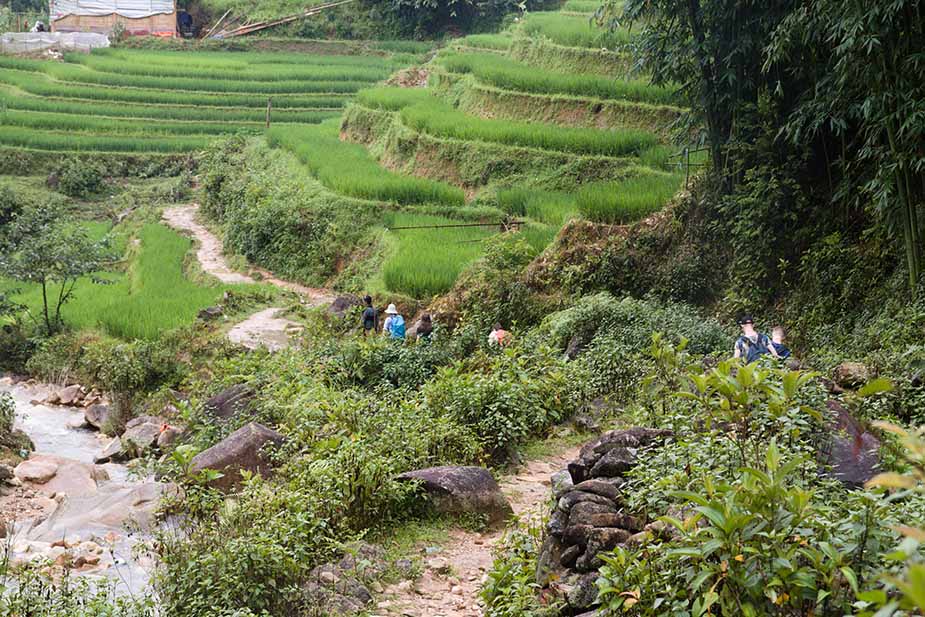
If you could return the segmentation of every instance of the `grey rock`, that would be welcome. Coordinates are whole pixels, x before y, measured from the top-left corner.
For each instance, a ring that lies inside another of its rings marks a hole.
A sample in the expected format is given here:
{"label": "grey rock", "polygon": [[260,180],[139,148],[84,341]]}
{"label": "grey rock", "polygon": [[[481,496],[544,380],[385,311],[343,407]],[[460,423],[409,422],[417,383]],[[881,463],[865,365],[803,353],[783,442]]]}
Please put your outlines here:
{"label": "grey rock", "polygon": [[183,429],[176,426],[167,425],[166,427],[163,427],[157,439],[157,447],[162,450],[169,448],[174,445],[179,438],[183,433]]}
{"label": "grey rock", "polygon": [[591,493],[574,490],[563,495],[558,502],[558,509],[567,512],[578,503],[583,502],[591,502],[607,506],[614,506],[613,500]]}
{"label": "grey rock", "polygon": [[575,490],[596,494],[609,499],[617,501],[621,499],[621,492],[614,483],[599,479],[591,479],[580,483],[574,486]]}
{"label": "grey rock", "polygon": [[582,551],[580,547],[576,545],[572,545],[563,551],[560,557],[560,565],[565,568],[572,568],[579,557],[582,553]]}
{"label": "grey rock", "polygon": [[264,449],[268,447],[277,447],[283,443],[284,439],[283,435],[259,423],[251,422],[236,431],[222,441],[197,455],[191,460],[191,472],[197,473],[207,469],[219,471],[224,475],[210,482],[213,487],[228,490],[238,485],[241,480],[240,471],[246,471],[267,476],[271,473],[272,468],[270,460],[266,457]]}
{"label": "grey rock", "polygon": [[121,437],[122,447],[127,454],[140,455],[155,447],[162,429],[166,423],[164,419],[156,416],[144,415],[133,419],[126,424],[126,429]]}
{"label": "grey rock", "polygon": [[329,306],[328,311],[333,315],[341,318],[345,317],[352,307],[363,307],[364,303],[361,298],[353,294],[344,294],[335,298]]}
{"label": "grey rock", "polygon": [[834,369],[833,378],[835,383],[844,388],[855,388],[865,385],[872,377],[872,373],[870,369],[862,363],[856,362],[844,362]]}
{"label": "grey rock", "polygon": [[369,583],[380,578],[384,573],[387,567],[385,550],[378,546],[363,542],[358,542],[345,547],[345,554],[336,565],[341,571],[346,572],[364,582]]}
{"label": "grey rock", "polygon": [[571,424],[578,432],[594,433],[599,431],[601,427],[600,423],[596,418],[589,414],[585,413],[578,413],[571,418]]}
{"label": "grey rock", "polygon": [[207,321],[211,321],[220,318],[223,314],[223,308],[220,306],[211,306],[203,309],[199,311],[197,316],[199,320]]}
{"label": "grey rock", "polygon": [[567,527],[578,525],[600,526],[596,523],[591,521],[591,516],[599,514],[617,514],[617,507],[613,504],[603,504],[584,501],[586,502],[580,502],[574,505],[569,512],[568,522]]}
{"label": "grey rock", "polygon": [[105,426],[109,426],[112,413],[111,405],[103,404],[96,404],[89,407],[84,410],[84,415],[86,423],[100,431]]}
{"label": "grey rock", "polygon": [[309,615],[314,614],[322,614],[328,616],[344,616],[353,615],[366,609],[372,601],[372,594],[364,584],[332,564],[324,564],[313,569],[309,574],[303,588]]}
{"label": "grey rock", "polygon": [[[641,522],[638,518],[622,513],[615,513],[609,512],[597,513],[591,512],[583,515],[580,520],[581,524],[587,524],[596,527],[606,527],[621,528],[633,532],[640,531],[643,527]],[[576,512],[573,508],[572,515]],[[577,523],[580,519],[575,518]],[[570,524],[572,519],[570,514]]]}
{"label": "grey rock", "polygon": [[6,464],[0,463],[0,481],[5,483],[15,477],[13,468]]}
{"label": "grey rock", "polygon": [[547,536],[542,545],[537,560],[537,565],[535,577],[536,582],[539,586],[544,587],[552,580],[557,577],[557,574],[560,570],[561,555],[565,547],[559,539],[553,536]]}
{"label": "grey rock", "polygon": [[254,391],[248,384],[236,384],[224,390],[206,401],[204,408],[207,413],[216,418],[222,420],[228,420],[246,411],[255,395]]}
{"label": "grey rock", "polygon": [[557,537],[561,537],[567,525],[568,519],[568,512],[556,508],[550,517],[547,527],[547,531],[552,535]]}
{"label": "grey rock", "polygon": [[604,477],[610,477],[619,476],[633,468],[636,464],[637,460],[635,450],[624,447],[617,447],[607,452],[594,466],[590,471],[591,478]]}
{"label": "grey rock", "polygon": [[573,486],[572,478],[567,469],[552,474],[550,478],[553,492],[553,496],[557,499],[570,490]]}
{"label": "grey rock", "polygon": [[67,406],[73,406],[80,402],[83,398],[83,392],[80,386],[75,384],[65,387],[57,393],[59,404]]}
{"label": "grey rock", "polygon": [[513,513],[511,506],[492,475],[487,469],[480,467],[443,466],[411,471],[397,476],[398,481],[415,481],[420,483],[421,489],[438,513],[453,515],[471,513],[487,516],[489,524],[503,524]]}
{"label": "grey rock", "polygon": [[566,598],[569,606],[574,609],[583,609],[590,608],[595,605],[597,597],[596,579],[599,575],[595,572],[580,576],[573,585]]}
{"label": "grey rock", "polygon": [[115,437],[98,453],[93,458],[93,462],[97,464],[102,464],[121,459],[124,457],[124,453],[121,440],[119,437]]}

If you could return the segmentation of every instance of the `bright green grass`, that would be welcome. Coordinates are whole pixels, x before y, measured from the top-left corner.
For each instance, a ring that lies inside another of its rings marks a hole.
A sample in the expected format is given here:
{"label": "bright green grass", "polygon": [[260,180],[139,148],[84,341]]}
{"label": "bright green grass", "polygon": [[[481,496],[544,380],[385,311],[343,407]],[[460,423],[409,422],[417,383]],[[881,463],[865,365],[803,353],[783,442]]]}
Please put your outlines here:
{"label": "bright green grass", "polygon": [[[198,311],[217,302],[228,286],[203,287],[195,284],[183,276],[182,265],[191,245],[190,240],[161,225],[148,223],[139,233],[140,245],[127,272],[98,274],[99,278],[107,279],[111,284],[98,284],[87,278],[81,279],[75,288],[73,300],[64,306],[62,313],[66,323],[76,328],[99,328],[114,336],[130,339],[156,339],[162,332],[193,322]],[[14,282],[0,280],[0,290],[19,289],[21,293],[13,297],[34,311],[41,306],[41,290],[37,285],[23,286]],[[100,223],[86,223],[92,235],[99,237],[109,227]]]}
{"label": "bright green grass", "polygon": [[583,187],[577,194],[577,206],[583,217],[596,222],[616,224],[626,224],[639,220],[661,209],[679,190],[682,178],[679,174],[650,172],[618,182],[596,183]]}
{"label": "bright green grass", "polygon": [[594,13],[604,4],[604,0],[569,0],[561,7],[561,11],[581,13]]}
{"label": "bright green grass", "polygon": [[536,253],[542,252],[554,239],[560,227],[531,221],[518,232],[525,241],[533,248]]}
{"label": "bright green grass", "polygon": [[204,149],[208,141],[208,136],[178,136],[162,137],[72,134],[12,126],[0,126],[0,144],[4,145],[39,150],[68,151],[123,152],[171,153],[187,152]]}
{"label": "bright green grass", "polygon": [[384,40],[374,42],[373,48],[394,53],[417,54],[424,54],[429,52],[434,48],[435,44],[429,41],[401,40]]}
{"label": "bright green grass", "polygon": [[563,192],[556,192],[516,187],[499,191],[498,196],[499,205],[505,212],[518,217],[528,217],[557,229],[569,219],[577,216],[578,212],[574,194]]}
{"label": "bright green grass", "polygon": [[272,145],[285,147],[295,153],[321,183],[335,192],[352,197],[405,204],[417,204],[430,203],[459,207],[465,203],[464,191],[445,183],[393,173],[381,167],[363,146],[339,141],[339,120],[324,122],[318,125],[272,127],[267,133],[268,142]]}
{"label": "bright green grass", "polygon": [[628,29],[619,29],[612,31],[600,27],[593,23],[588,17],[581,15],[566,15],[559,12],[536,12],[527,14],[523,21],[523,29],[529,36],[545,36],[557,44],[573,47],[602,48],[613,49],[624,46],[633,39]]}
{"label": "bright green grass", "polygon": [[675,99],[673,91],[667,88],[653,85],[642,79],[618,80],[592,75],[558,73],[544,70],[492,54],[460,54],[449,51],[440,56],[440,63],[451,72],[473,74],[478,80],[499,88],[541,94],[563,94],[659,104],[671,104]]}
{"label": "bright green grass", "polygon": [[263,82],[304,80],[311,81],[331,80],[338,81],[377,81],[386,78],[392,69],[385,67],[305,65],[258,65],[230,70],[225,67],[204,67],[192,69],[181,62],[174,64],[146,64],[130,62],[116,58],[96,57],[91,55],[81,54],[75,60],[79,64],[101,73],[140,76],[151,78],[188,78],[218,80]]}
{"label": "bright green grass", "polygon": [[[266,108],[268,97],[258,94],[222,94],[150,89],[80,85],[57,81],[44,74],[17,70],[0,69],[0,82],[12,85],[31,94],[48,97],[114,102],[222,107]],[[273,97],[273,107],[291,109],[312,109],[343,106],[345,100],[339,96],[329,94],[319,95],[304,94],[306,95],[277,95]]]}
{"label": "bright green grass", "polygon": [[[49,63],[42,67],[44,72],[61,82],[72,84],[89,84],[127,88],[151,89],[178,91],[269,95],[274,94],[339,93],[353,93],[378,79],[332,81],[328,80],[260,81],[246,81],[227,79],[212,79],[193,77],[153,77],[141,75],[96,72],[76,65]],[[4,63],[0,59],[0,67]]]}
{"label": "bright green grass", "polygon": [[[452,287],[463,268],[483,253],[482,241],[496,231],[490,227],[463,227],[440,229],[394,230],[388,231],[388,240],[391,250],[383,265],[383,279],[388,290],[421,298],[437,295],[445,292]],[[392,213],[387,216],[386,227],[458,224],[458,220],[426,215],[403,213]]]}
{"label": "bright green grass", "polygon": [[383,86],[374,88],[362,90],[357,93],[357,101],[365,107],[395,111],[414,104],[428,101],[434,98],[426,88],[406,88],[394,86]]}
{"label": "bright green grass", "polygon": [[474,34],[454,40],[456,44],[468,47],[505,51],[510,48],[513,40],[510,34],[498,33],[500,34]]}
{"label": "bright green grass", "polygon": [[[0,109],[69,114],[73,114],[88,118],[94,116],[160,120],[241,123],[265,121],[265,109],[261,109],[152,105],[129,103],[118,103],[92,102],[41,97],[16,93],[8,87],[0,86]],[[341,115],[338,110],[291,110],[283,109],[272,111],[272,122],[288,122],[315,123]]]}
{"label": "bright green grass", "polygon": [[590,155],[617,156],[631,156],[658,144],[658,138],[654,134],[638,129],[623,129],[605,130],[586,128],[563,127],[551,124],[520,122],[477,118],[457,110],[435,98],[401,109],[402,122],[415,130],[433,135],[469,141],[481,141]]}
{"label": "bright green grass", "polygon": [[[317,55],[293,52],[196,51],[192,52],[165,50],[148,50],[115,48],[95,49],[89,57],[100,57],[115,58],[135,63],[170,65],[182,64],[192,69],[216,67],[234,70],[255,66],[274,65],[283,65],[356,66],[393,68],[401,64],[390,58],[378,56],[342,55]],[[65,56],[69,61],[78,58],[83,54],[76,53]]]}
{"label": "bright green grass", "polygon": [[170,135],[184,136],[191,135],[216,135],[244,131],[254,133],[263,131],[264,124],[241,124],[236,126],[223,123],[170,122],[154,122],[130,119],[119,119],[69,114],[28,112],[9,110],[0,110],[0,125],[13,126],[56,131],[66,131],[70,133],[137,135],[141,136]]}

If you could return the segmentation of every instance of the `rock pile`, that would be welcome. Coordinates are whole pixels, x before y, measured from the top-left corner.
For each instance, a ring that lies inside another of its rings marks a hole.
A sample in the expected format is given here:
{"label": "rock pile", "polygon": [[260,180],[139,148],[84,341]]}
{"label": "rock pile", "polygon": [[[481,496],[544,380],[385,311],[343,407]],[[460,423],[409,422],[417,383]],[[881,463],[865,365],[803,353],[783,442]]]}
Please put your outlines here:
{"label": "rock pile", "polygon": [[373,592],[382,590],[379,582],[389,565],[383,548],[363,542],[347,547],[347,552],[340,560],[315,567],[310,573],[302,588],[308,609],[308,615],[329,616],[354,615],[364,611],[372,602]]}
{"label": "rock pile", "polygon": [[72,384],[50,392],[43,400],[34,400],[32,404],[60,405],[63,406],[88,408],[103,401],[102,393],[95,389],[89,389],[78,384]]}
{"label": "rock pile", "polygon": [[541,586],[564,598],[572,612],[587,610],[593,606],[597,593],[595,585],[597,570],[602,564],[599,554],[639,539],[646,529],[645,520],[625,511],[622,490],[625,484],[622,475],[637,465],[640,449],[660,444],[672,431],[647,428],[633,428],[608,432],[582,447],[579,457],[551,477],[554,496],[557,501],[548,523],[548,534],[541,551],[535,581]]}

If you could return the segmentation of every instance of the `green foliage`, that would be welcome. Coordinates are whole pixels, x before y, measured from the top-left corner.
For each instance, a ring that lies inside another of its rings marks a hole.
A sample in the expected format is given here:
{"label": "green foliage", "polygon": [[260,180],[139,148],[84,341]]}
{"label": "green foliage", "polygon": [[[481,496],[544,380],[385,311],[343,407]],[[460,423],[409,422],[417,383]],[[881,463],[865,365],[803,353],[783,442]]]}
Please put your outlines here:
{"label": "green foliage", "polygon": [[678,191],[681,181],[680,176],[664,173],[645,173],[618,182],[587,185],[577,193],[576,202],[579,212],[586,218],[595,222],[625,224],[640,220],[664,207]]}
{"label": "green foliage", "polygon": [[223,224],[225,245],[231,251],[282,276],[319,285],[336,273],[343,259],[359,242],[376,213],[374,204],[332,194],[307,173],[306,168],[287,150],[270,150],[262,140],[231,139],[215,143],[205,154],[199,167],[204,190],[203,209],[208,216]]}
{"label": "green foliage", "polygon": [[423,388],[424,404],[433,414],[441,410],[460,423],[471,427],[486,450],[495,458],[502,458],[509,448],[563,420],[574,411],[575,403],[570,399],[569,386],[561,365],[550,349],[542,348],[528,350],[514,345],[495,355],[477,354],[469,359],[440,370],[434,380]]}
{"label": "green foliage", "polygon": [[0,395],[0,440],[12,433],[13,429],[13,425],[15,418],[15,405],[11,395],[5,392]]}
{"label": "green foliage", "polygon": [[27,614],[48,617],[152,617],[158,613],[151,598],[146,597],[134,598],[117,594],[112,584],[66,574],[61,579],[53,579],[39,567],[31,567],[12,573],[6,560],[0,560],[0,617],[17,617]]}
{"label": "green foliage", "polygon": [[547,71],[537,71],[535,67],[500,57],[495,54],[469,54],[463,55],[447,52],[439,55],[439,63],[450,72],[472,74],[477,79],[499,88],[542,94],[566,94],[578,96],[623,100],[668,105],[675,101],[674,91],[671,87],[655,86],[643,79],[614,80],[601,76],[558,73]]}
{"label": "green foliage", "polygon": [[536,190],[517,187],[499,191],[498,196],[499,206],[506,212],[514,216],[527,216],[552,226],[559,227],[577,213],[574,195],[568,193]]}
{"label": "green foliage", "polygon": [[71,225],[62,219],[62,213],[52,208],[42,210],[29,208],[20,213],[0,241],[0,273],[16,282],[31,286],[39,293],[40,302],[33,306],[38,315],[33,317],[41,323],[46,334],[54,334],[63,327],[62,307],[75,296],[75,289],[79,280],[100,269],[107,257],[106,242],[91,238],[86,229],[79,226]]}
{"label": "green foliage", "polygon": [[480,594],[486,605],[486,617],[551,617],[559,614],[560,607],[555,603],[543,607],[537,596],[539,588],[536,582],[536,562],[539,556],[543,538],[543,521],[528,520],[525,524],[515,525],[496,546],[494,553],[494,560]]}
{"label": "green foliage", "polygon": [[104,188],[104,171],[101,166],[92,162],[75,159],[69,159],[55,173],[58,179],[58,185],[62,193],[72,197],[86,198],[98,193]]}
{"label": "green foliage", "polygon": [[327,121],[316,126],[294,127],[272,127],[267,134],[269,143],[273,146],[282,146],[292,151],[303,161],[323,185],[340,194],[360,198],[395,202],[401,204],[434,203],[457,206],[463,205],[465,198],[462,190],[440,182],[393,173],[380,166],[363,146],[339,141],[339,122]]}
{"label": "green foliage", "polygon": [[418,88],[407,88],[395,86],[382,86],[363,90],[357,93],[357,102],[365,107],[395,111],[414,104],[430,100],[432,96],[428,89]]}
{"label": "green foliage", "polygon": [[475,34],[457,39],[454,43],[461,46],[500,51],[507,51],[510,47],[513,40],[509,34],[502,33],[496,34]]}
{"label": "green foliage", "polygon": [[[603,28],[587,16],[575,15],[567,15],[557,12],[535,12],[527,15],[523,21],[523,31],[530,36],[544,36],[561,45],[575,47],[617,49],[625,46],[631,42],[633,37],[627,27],[619,27],[615,29]],[[598,3],[592,12],[601,6]]]}

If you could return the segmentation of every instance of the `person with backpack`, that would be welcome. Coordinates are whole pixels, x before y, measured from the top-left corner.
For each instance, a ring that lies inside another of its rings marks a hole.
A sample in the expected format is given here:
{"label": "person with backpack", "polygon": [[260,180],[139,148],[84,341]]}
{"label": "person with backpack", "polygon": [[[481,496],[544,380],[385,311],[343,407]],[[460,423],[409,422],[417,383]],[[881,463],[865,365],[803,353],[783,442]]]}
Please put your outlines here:
{"label": "person with backpack", "polygon": [[754,322],[751,316],[743,315],[738,322],[742,331],[741,335],[737,340],[734,347],[734,357],[744,359],[745,363],[749,364],[756,361],[763,355],[769,353],[775,357],[779,357],[768,337],[754,329]]}
{"label": "person with backpack", "polygon": [[792,354],[791,350],[787,346],[785,342],[786,332],[783,326],[777,325],[772,330],[771,345],[776,353],[777,357],[784,359],[790,358]]}
{"label": "person with backpack", "polygon": [[370,295],[366,295],[364,299],[365,305],[362,315],[363,335],[366,336],[372,333],[374,334],[378,332],[379,320],[378,311],[374,308],[372,299]]}
{"label": "person with backpack", "polygon": [[405,322],[402,316],[398,311],[394,303],[390,303],[385,311],[388,316],[385,321],[383,327],[383,334],[393,339],[404,339],[406,328]]}

